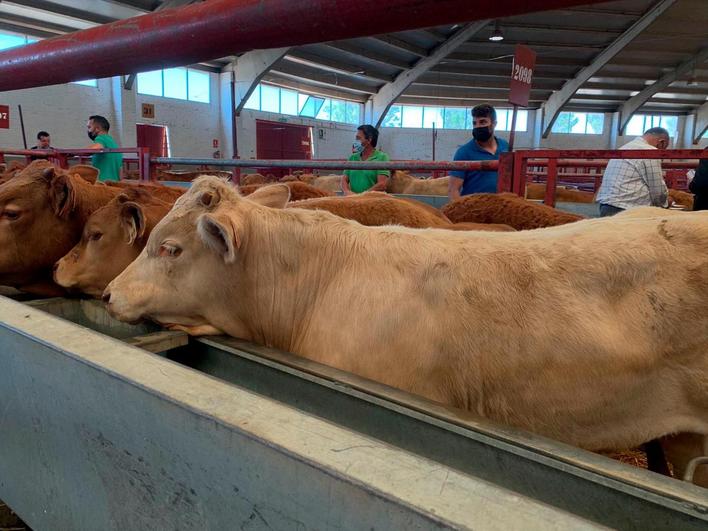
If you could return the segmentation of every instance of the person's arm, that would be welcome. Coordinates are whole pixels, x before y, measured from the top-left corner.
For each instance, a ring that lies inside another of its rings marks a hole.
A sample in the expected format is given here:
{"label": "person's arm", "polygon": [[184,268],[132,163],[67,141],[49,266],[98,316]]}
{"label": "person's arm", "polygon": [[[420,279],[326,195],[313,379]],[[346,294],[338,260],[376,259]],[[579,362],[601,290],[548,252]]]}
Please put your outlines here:
{"label": "person's arm", "polygon": [[643,178],[648,187],[652,205],[665,208],[669,206],[668,201],[668,190],[664,180],[661,165],[661,160],[646,160],[644,166],[644,173]]}
{"label": "person's arm", "polygon": [[464,183],[464,179],[453,175],[449,175],[448,195],[450,202],[461,197],[460,191]]}
{"label": "person's arm", "polygon": [[[449,200],[452,201],[461,197],[461,191],[466,175],[466,171],[452,171],[449,173],[448,196]],[[462,147],[457,149],[453,158],[454,161],[464,161],[469,159],[466,157]]]}
{"label": "person's arm", "polygon": [[341,183],[342,190],[344,195],[350,195],[353,193],[350,187],[350,183],[349,178],[348,171],[345,170],[345,172],[342,178]]}
{"label": "person's arm", "polygon": [[366,191],[381,191],[385,192],[387,187],[388,174],[379,174],[377,177],[377,183],[371,187]]}

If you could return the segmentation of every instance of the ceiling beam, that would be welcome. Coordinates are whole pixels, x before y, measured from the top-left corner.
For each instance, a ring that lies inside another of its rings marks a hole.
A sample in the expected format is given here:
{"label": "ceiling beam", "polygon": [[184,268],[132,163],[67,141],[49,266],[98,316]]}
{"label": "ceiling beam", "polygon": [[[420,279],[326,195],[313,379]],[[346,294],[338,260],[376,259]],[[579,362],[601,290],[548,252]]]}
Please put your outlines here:
{"label": "ceiling beam", "polygon": [[573,96],[581,86],[593,76],[605,65],[660,16],[676,2],[676,0],[661,0],[595,58],[591,64],[581,70],[574,78],[570,80],[558,91],[554,93],[542,107],[542,137],[547,138],[556,119],[564,106]]}
{"label": "ceiling beam", "polygon": [[702,137],[708,130],[708,101],[707,101],[697,109],[694,116],[694,124],[692,138],[693,145],[697,145]]}
{"label": "ceiling beam", "polygon": [[269,78],[278,78],[287,79],[301,84],[307,86],[307,85],[329,89],[333,88],[342,93],[346,93],[350,95],[369,97],[373,92],[372,90],[366,90],[341,83],[336,85],[327,80],[319,80],[311,78],[306,78],[286,72],[280,71],[276,69],[272,69],[269,72]]}
{"label": "ceiling beam", "polygon": [[13,3],[41,10],[73,17],[98,23],[105,23],[137,16],[150,12],[145,10],[105,0],[12,0]]}
{"label": "ceiling beam", "polygon": [[379,35],[371,38],[377,41],[381,42],[393,48],[404,51],[410,54],[420,57],[426,57],[429,51],[422,47],[411,44],[393,35]]}
{"label": "ceiling beam", "polygon": [[339,74],[374,82],[385,83],[392,81],[394,77],[372,72],[359,67],[350,65],[304,52],[301,50],[294,50],[283,58],[284,60],[289,61],[325,71],[337,73]]}
{"label": "ceiling beam", "polygon": [[327,97],[331,97],[356,101],[360,103],[364,103],[368,97],[367,95],[357,94],[350,93],[342,90],[335,90],[330,86],[317,86],[305,83],[300,79],[293,79],[286,77],[276,76],[269,74],[263,77],[263,81],[276,86],[297,90],[304,93]]}
{"label": "ceiling beam", "polygon": [[484,20],[465,25],[432,50],[429,55],[421,59],[412,67],[399,74],[394,81],[383,86],[371,99],[371,117],[370,122],[379,127],[393,102],[417,79],[436,65],[450,53],[466,42],[474,35],[488,25],[488,21]]}
{"label": "ceiling beam", "polygon": [[255,50],[247,52],[236,59],[236,61],[224,67],[223,72],[233,71],[235,75],[234,79],[235,83],[235,100],[234,105],[237,116],[239,115],[248,99],[265,75],[269,73],[275,63],[282,59],[291,48],[289,47],[278,48],[265,50]]}
{"label": "ceiling beam", "polygon": [[357,47],[347,42],[340,41],[338,42],[330,42],[326,43],[326,46],[351,55],[385,65],[389,67],[393,67],[404,70],[410,68],[410,64],[399,59],[392,58],[388,56]]}
{"label": "ceiling beam", "polygon": [[636,111],[657,93],[661,92],[670,85],[699,65],[708,60],[708,46],[682,63],[673,70],[665,74],[659,79],[623,103],[619,110],[620,115],[619,126],[619,134],[623,134],[627,125]]}

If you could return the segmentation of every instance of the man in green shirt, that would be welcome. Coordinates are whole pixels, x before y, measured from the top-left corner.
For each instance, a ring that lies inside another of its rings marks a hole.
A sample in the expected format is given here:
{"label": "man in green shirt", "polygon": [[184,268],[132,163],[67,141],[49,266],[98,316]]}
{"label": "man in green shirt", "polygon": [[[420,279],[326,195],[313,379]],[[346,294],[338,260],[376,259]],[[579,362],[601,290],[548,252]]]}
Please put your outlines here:
{"label": "man in green shirt", "polygon": [[[109,122],[105,117],[98,115],[92,115],[87,122],[87,131],[89,138],[94,142],[88,149],[116,149],[120,147],[108,133],[110,126]],[[92,156],[92,165],[100,170],[98,181],[119,181],[120,179],[123,158],[121,153],[101,153]]]}
{"label": "man in green shirt", "polygon": [[[387,180],[390,176],[390,172],[386,170],[345,170],[345,174],[342,180],[342,189],[345,195],[370,191],[386,191]],[[348,160],[353,161],[370,161],[385,162],[390,160],[387,154],[376,149],[379,133],[377,129],[370,125],[361,125],[357,130],[353,153]]]}

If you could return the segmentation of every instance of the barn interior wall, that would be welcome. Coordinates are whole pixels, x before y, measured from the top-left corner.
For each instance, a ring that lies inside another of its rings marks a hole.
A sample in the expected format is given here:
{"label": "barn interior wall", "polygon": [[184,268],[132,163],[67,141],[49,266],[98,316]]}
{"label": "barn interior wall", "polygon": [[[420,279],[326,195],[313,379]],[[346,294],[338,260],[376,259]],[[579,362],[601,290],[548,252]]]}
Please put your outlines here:
{"label": "barn interior wall", "polygon": [[18,105],[22,105],[28,148],[36,145],[36,134],[42,130],[50,132],[53,145],[57,147],[84,148],[90,143],[86,133],[86,123],[88,116],[95,114],[104,115],[112,124],[115,118],[111,103],[111,79],[99,80],[97,88],[74,84],[66,84],[5,92],[0,97],[0,103],[10,107],[10,129],[0,129],[0,146],[7,148],[23,148],[21,128],[18,112]]}
{"label": "barn interior wall", "polygon": [[[10,129],[0,129],[0,146],[8,148],[22,148],[22,138],[17,106],[22,104],[28,147],[35,145],[37,131],[44,130],[51,132],[53,147],[70,148],[85,148],[90,142],[86,134],[86,119],[93,114],[104,115],[112,125],[111,133],[123,148],[136,146],[135,123],[146,123],[168,126],[172,156],[211,158],[215,151],[224,145],[225,136],[221,122],[221,97],[217,74],[211,74],[212,78],[210,100],[209,104],[137,94],[137,85],[131,90],[125,90],[119,77],[98,80],[97,87],[72,84],[59,85],[7,92],[0,97],[0,104],[10,105]],[[141,118],[141,103],[151,103],[155,105],[155,119]],[[213,139],[219,140],[219,148],[213,148]]]}
{"label": "barn interior wall", "polygon": [[[229,108],[229,99],[223,100],[219,80],[219,75],[212,73],[210,87],[210,104],[160,97],[151,96],[135,93],[137,123],[142,123],[167,126],[169,131],[170,155],[176,157],[212,158],[217,150],[222,154],[225,144],[231,144],[224,136],[222,121],[222,102]],[[142,103],[149,103],[155,105],[155,119],[141,118],[141,111]],[[214,147],[214,140],[218,140],[218,147]]]}
{"label": "barn interior wall", "polygon": [[245,159],[256,158],[257,154],[256,137],[256,120],[279,121],[285,123],[312,126],[314,159],[341,159],[351,154],[351,145],[354,140],[356,132],[356,126],[336,122],[322,121],[299,117],[249,110],[243,110],[237,120],[237,137],[240,157]]}
{"label": "barn interior wall", "polygon": [[[101,79],[96,87],[70,84],[7,92],[3,94],[0,103],[9,105],[11,113],[10,129],[0,129],[0,146],[17,149],[23,145],[16,105],[23,107],[28,144],[34,146],[37,130],[48,130],[52,135],[53,146],[76,148],[86,146],[89,142],[85,132],[85,120],[91,114],[103,114],[114,126],[112,132],[122,146],[130,147],[136,144],[135,123],[148,123],[168,126],[172,156],[212,158],[217,150],[222,158],[232,157],[232,128],[230,112],[230,76],[211,74],[211,103],[207,104],[138,94],[135,86],[129,91],[124,89],[120,78]],[[256,120],[261,119],[313,126],[313,157],[320,159],[340,159],[348,155],[356,129],[353,125],[249,110],[244,110],[237,119],[237,133],[239,156],[246,159],[256,157]],[[516,133],[516,148],[591,149],[611,149],[629,142],[634,137],[612,135],[613,113],[606,113],[603,135],[550,134],[548,138],[540,138],[538,123],[540,113],[529,111],[527,131]],[[380,147],[394,159],[432,160],[432,129],[381,128]],[[459,146],[470,140],[471,130],[437,130],[436,160],[450,160]],[[691,144],[693,116],[679,116],[678,134],[671,147],[679,148],[708,147],[708,139],[703,138],[697,146]],[[155,118],[141,118],[141,103],[152,103],[155,107]],[[508,139],[509,132],[498,132],[499,136]],[[218,140],[219,148],[214,148],[214,140]]]}

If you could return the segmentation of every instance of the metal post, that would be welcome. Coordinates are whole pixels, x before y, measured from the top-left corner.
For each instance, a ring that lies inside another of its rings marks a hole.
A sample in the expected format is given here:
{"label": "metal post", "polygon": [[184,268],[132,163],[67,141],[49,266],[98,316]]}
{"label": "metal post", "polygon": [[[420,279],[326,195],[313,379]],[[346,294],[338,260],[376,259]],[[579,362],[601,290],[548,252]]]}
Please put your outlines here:
{"label": "metal post", "polygon": [[550,207],[554,207],[555,205],[556,188],[557,178],[557,169],[558,159],[549,159],[547,169],[546,192],[545,190],[544,204]]}
{"label": "metal post", "polygon": [[514,163],[514,155],[511,153],[502,153],[499,161],[497,193],[512,192],[513,171]]}
{"label": "metal post", "polygon": [[18,105],[19,116],[20,120],[22,137],[24,148],[24,149],[28,149],[27,141],[26,136],[22,109],[21,105]]}
{"label": "metal post", "polygon": [[510,151],[513,151],[515,139],[516,122],[517,120],[518,105],[514,104],[513,109],[511,129],[509,140],[509,147]]}
{"label": "metal post", "polygon": [[149,148],[143,147],[138,147],[138,161],[140,177],[140,180],[145,181],[151,180],[151,173],[150,168],[151,160]]}

